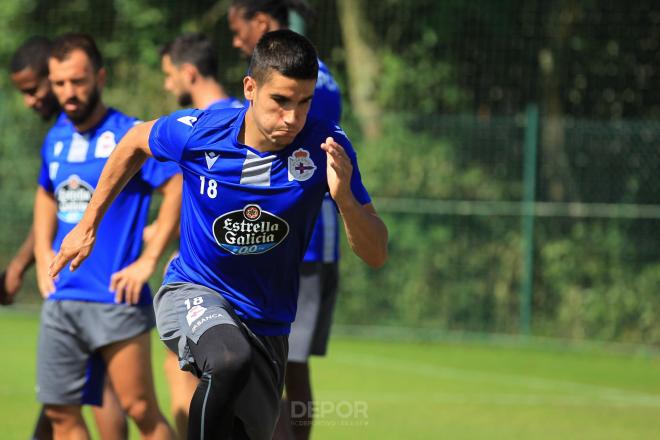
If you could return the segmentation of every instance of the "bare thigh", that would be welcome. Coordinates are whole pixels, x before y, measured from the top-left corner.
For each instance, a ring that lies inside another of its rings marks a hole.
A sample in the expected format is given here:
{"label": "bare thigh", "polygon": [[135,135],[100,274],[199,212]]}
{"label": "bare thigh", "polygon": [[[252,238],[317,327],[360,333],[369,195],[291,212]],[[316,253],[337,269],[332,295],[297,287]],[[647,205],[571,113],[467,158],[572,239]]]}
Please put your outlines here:
{"label": "bare thigh", "polygon": [[127,408],[137,401],[145,401],[150,404],[156,402],[151,361],[151,341],[149,331],[132,338],[111,344],[100,349],[107,364],[107,371],[122,407]]}

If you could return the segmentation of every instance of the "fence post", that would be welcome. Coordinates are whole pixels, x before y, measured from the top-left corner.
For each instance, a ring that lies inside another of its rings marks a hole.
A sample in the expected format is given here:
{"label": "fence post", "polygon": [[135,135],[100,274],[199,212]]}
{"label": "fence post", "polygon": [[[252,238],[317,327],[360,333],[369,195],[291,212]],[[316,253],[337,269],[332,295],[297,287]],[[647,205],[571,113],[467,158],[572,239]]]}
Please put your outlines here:
{"label": "fence post", "polygon": [[524,335],[529,335],[531,331],[533,285],[534,261],[534,209],[536,186],[536,164],[539,123],[539,114],[538,105],[529,103],[527,107],[526,114],[526,122],[524,138],[524,157],[523,182],[524,196],[522,214],[522,275],[520,297],[520,332]]}

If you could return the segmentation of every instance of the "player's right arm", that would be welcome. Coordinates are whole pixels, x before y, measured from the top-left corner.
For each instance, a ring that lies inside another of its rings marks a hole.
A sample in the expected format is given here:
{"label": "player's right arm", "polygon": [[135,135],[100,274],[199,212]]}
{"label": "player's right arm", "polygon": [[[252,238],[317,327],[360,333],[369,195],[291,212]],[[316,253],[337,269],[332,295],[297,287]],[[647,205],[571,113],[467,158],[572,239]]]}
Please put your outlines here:
{"label": "player's right arm", "polygon": [[4,273],[4,277],[0,276],[0,280],[5,284],[0,286],[0,305],[7,305],[11,304],[21,288],[23,281],[23,277],[26,271],[34,262],[34,235],[32,225],[28,235],[12,259],[8,264]]}
{"label": "player's right arm", "polygon": [[[135,126],[122,138],[109,158],[105,165],[93,195],[81,220],[65,237],[57,254],[50,265],[49,275],[54,278],[71,260],[71,271],[75,270],[91,252],[96,238],[96,232],[103,216],[111,204],[127,183],[140,169],[148,157],[152,156],[149,146],[149,135],[156,121],[150,121]],[[37,214],[35,209],[35,219]]]}
{"label": "player's right arm", "polygon": [[64,239],[58,253],[50,266],[50,276],[54,277],[71,261],[71,271],[76,269],[90,253],[95,242],[96,232],[103,216],[113,201],[127,183],[140,169],[149,156],[161,160],[180,161],[188,138],[192,133],[195,122],[201,111],[192,109],[179,111],[160,119],[136,125],[121,139],[105,165],[94,193],[81,220]]}
{"label": "player's right arm", "polygon": [[53,194],[47,191],[41,186],[39,186],[36,193],[33,213],[34,217],[33,221],[34,239],[34,254],[36,262],[36,271],[38,287],[43,298],[46,298],[55,291],[53,279],[49,276],[49,266],[54,256],[52,248],[52,244],[57,225],[57,204]]}

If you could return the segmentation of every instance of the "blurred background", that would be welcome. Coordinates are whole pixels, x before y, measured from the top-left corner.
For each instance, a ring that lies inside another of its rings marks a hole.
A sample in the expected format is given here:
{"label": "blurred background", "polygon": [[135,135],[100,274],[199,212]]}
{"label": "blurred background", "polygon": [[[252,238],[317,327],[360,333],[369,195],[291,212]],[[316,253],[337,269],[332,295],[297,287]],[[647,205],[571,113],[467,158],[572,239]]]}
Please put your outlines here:
{"label": "blurred background", "polygon": [[[390,259],[384,271],[371,271],[344,247],[339,300],[335,320],[339,332],[367,332],[425,338],[447,333],[524,335],[651,345],[660,345],[660,46],[660,4],[653,0],[503,0],[495,1],[431,0],[310,0],[317,17],[303,28],[342,87],[344,102],[343,126],[358,151],[364,181],[390,230]],[[241,80],[248,64],[232,46],[226,19],[228,0],[119,0],[0,0],[0,255],[0,267],[7,263],[27,233],[40,158],[40,143],[48,127],[24,107],[9,81],[8,66],[12,51],[31,34],[53,36],[66,31],[85,31],[96,37],[110,73],[104,101],[128,113],[148,120],[177,109],[175,100],[163,91],[158,48],[184,31],[201,31],[212,37],[221,55],[221,81],[233,95],[242,97]],[[18,304],[40,303],[31,274]]]}

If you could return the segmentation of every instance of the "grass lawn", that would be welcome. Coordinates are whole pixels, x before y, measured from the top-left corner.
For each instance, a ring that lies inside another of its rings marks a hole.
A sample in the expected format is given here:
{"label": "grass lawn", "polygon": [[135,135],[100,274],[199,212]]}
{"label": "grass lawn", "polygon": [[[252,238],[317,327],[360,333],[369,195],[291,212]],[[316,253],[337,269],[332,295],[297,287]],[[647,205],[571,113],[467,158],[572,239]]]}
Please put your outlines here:
{"label": "grass lawn", "polygon": [[[484,343],[451,342],[425,343],[391,342],[339,337],[332,340],[329,357],[312,361],[317,417],[313,437],[319,439],[561,439],[658,439],[660,435],[660,357],[648,355],[627,355],[592,349],[581,351],[523,345],[506,346]],[[38,317],[36,312],[4,309],[0,313],[0,332],[6,356],[1,366],[0,397],[1,439],[28,439],[39,406],[34,396],[35,357]],[[168,409],[168,394],[162,369],[163,345],[154,337],[154,361],[159,398],[163,409]],[[131,439],[138,439],[136,427],[131,427]]]}

